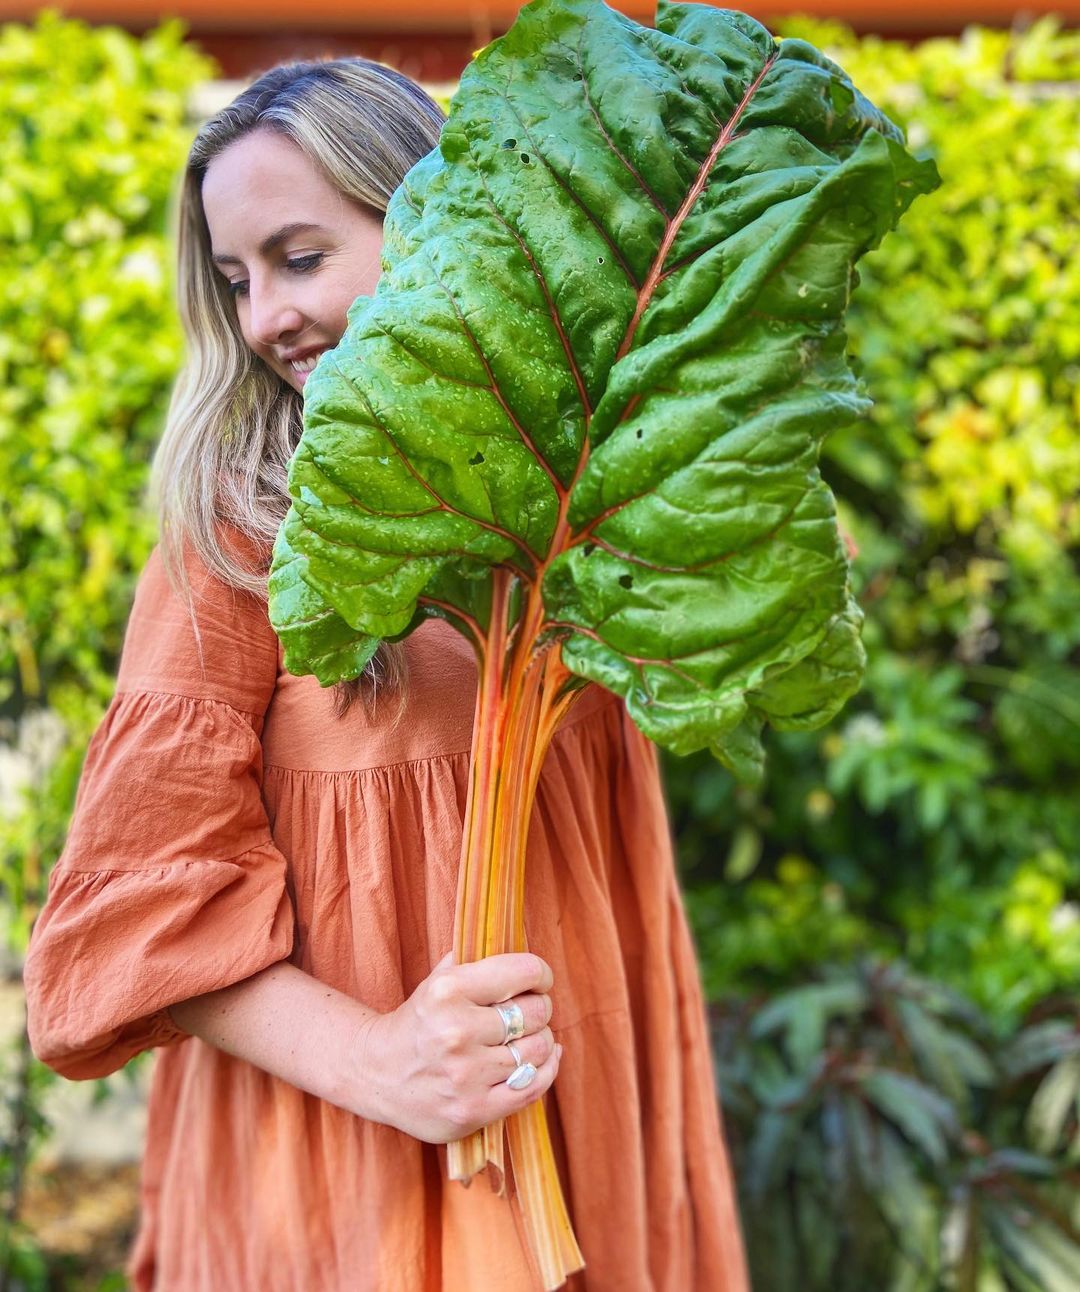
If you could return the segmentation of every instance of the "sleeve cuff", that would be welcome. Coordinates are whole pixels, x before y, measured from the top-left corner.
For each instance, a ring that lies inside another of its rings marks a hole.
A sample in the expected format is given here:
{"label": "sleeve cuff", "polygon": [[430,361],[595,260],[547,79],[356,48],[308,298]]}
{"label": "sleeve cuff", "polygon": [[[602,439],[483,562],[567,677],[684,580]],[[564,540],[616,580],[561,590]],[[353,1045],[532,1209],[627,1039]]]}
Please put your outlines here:
{"label": "sleeve cuff", "polygon": [[60,1074],[75,1080],[106,1076],[143,1050],[189,1038],[168,1013],[168,1005],[235,984],[291,954],[296,918],[285,882],[285,860],[270,840],[235,858],[129,871],[56,872],[47,905],[35,925],[24,970],[30,1043],[37,1057]]}

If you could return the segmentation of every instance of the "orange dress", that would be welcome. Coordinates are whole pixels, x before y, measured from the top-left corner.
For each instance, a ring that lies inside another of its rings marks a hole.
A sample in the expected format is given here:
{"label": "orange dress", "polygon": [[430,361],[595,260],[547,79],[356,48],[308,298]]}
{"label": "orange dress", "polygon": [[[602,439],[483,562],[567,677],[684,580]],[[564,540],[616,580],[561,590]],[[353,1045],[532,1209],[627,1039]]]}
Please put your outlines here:
{"label": "orange dress", "polygon": [[[359,701],[338,720],[328,688],[285,671],[264,602],[224,586],[188,554],[202,651],[155,548],[139,580],[112,702],[89,746],[68,837],[32,935],[25,970],[31,1044],[41,1060],[71,1079],[99,1078],[155,1046],[137,1234],[127,1267],[133,1292],[533,1292],[541,1287],[523,1244],[517,1197],[496,1195],[483,1174],[468,1187],[446,1180],[446,1150],[348,1113],[180,1030],[167,1006],[238,982],[283,959],[382,1012],[401,1005],[451,946],[475,689],[475,664],[467,641],[440,621],[428,621],[408,638],[408,709],[396,727]],[[591,683],[557,732],[542,774],[529,840],[525,904],[527,941],[554,969],[552,1031],[566,1048],[557,1080],[545,1099],[560,1174],[586,1267],[566,1284],[574,1292],[744,1292],[749,1287],[731,1174],[717,1103],[697,962],[679,891],[655,750],[626,717],[621,701]]]}

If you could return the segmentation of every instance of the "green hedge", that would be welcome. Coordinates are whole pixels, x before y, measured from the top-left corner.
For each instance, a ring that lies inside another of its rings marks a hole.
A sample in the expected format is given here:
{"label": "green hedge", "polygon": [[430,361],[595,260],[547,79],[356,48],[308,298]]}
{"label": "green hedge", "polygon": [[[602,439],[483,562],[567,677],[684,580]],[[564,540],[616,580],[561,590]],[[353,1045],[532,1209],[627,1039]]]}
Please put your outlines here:
{"label": "green hedge", "polygon": [[[120,646],[137,575],[150,551],[156,527],[144,499],[148,465],[182,353],[172,282],[174,249],[166,228],[170,197],[196,126],[188,111],[190,91],[216,73],[215,65],[183,42],[183,26],[170,21],[140,40],[112,27],[92,28],[45,10],[32,26],[0,26],[0,483],[0,912],[5,942],[16,954],[24,947],[65,834],[87,742],[113,692]],[[48,1130],[41,1113],[43,1092],[54,1076],[31,1058],[25,1036],[0,1055],[5,1100],[0,1142],[0,1281],[29,1291],[68,1283],[62,1271],[54,1271],[18,1219],[25,1165]]]}
{"label": "green hedge", "polygon": [[154,522],[143,502],[148,463],[182,352],[172,284],[174,252],[166,231],[169,198],[195,129],[186,109],[191,90],[214,73],[214,64],[183,43],[180,23],[166,23],[141,41],[113,27],[92,28],[46,10],[31,28],[7,23],[0,30],[0,416],[0,737],[28,751],[45,742],[25,812],[0,816],[0,878],[13,941],[24,944],[46,868],[62,839],[86,742],[112,693],[116,664],[135,580],[153,542]]}
{"label": "green hedge", "polygon": [[1080,565],[1080,256],[1076,254],[1080,40],[1045,19],[1021,36],[983,29],[910,47],[803,20],[781,29],[824,47],[907,131],[913,148],[936,159],[943,186],[913,206],[898,232],[862,262],[850,312],[849,344],[876,405],[869,420],[827,440],[823,466],[859,550],[854,565],[870,665],[865,688],[829,728],[815,734],[773,736],[768,783],[757,795],[739,791],[707,758],[665,761],[709,995],[775,987],[802,977],[813,962],[870,948],[907,956],[919,970],[968,991],[1007,1030],[1035,999],[1080,979]]}

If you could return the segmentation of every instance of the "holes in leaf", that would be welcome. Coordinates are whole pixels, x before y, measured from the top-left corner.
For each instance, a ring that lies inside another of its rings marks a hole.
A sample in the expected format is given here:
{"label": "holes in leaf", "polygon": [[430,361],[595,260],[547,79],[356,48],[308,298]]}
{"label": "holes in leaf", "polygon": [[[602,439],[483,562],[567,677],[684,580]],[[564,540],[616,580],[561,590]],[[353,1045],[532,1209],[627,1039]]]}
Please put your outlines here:
{"label": "holes in leaf", "polygon": [[635,433],[635,438],[639,440],[643,438],[643,428],[639,427]]}
{"label": "holes in leaf", "polygon": [[597,545],[591,542],[587,542],[583,547],[583,557],[587,557],[595,550]]}
{"label": "holes in leaf", "polygon": [[598,255],[597,262],[600,265],[604,265],[605,261],[604,257]]}
{"label": "holes in leaf", "polygon": [[575,73],[572,78],[575,81],[582,81],[584,78],[581,73]]}
{"label": "holes in leaf", "polygon": [[484,455],[478,450],[468,461],[469,465],[477,465],[482,464],[485,460]]}
{"label": "holes in leaf", "polygon": [[524,164],[529,164],[531,161],[531,156],[527,153],[524,152],[520,154],[521,160]]}
{"label": "holes in leaf", "polygon": [[624,574],[619,577],[618,581],[621,586],[626,589],[632,588],[633,584],[633,577],[628,574]]}
{"label": "holes in leaf", "polygon": [[506,150],[511,150],[517,147],[517,142],[516,138],[508,138],[503,141],[501,147]]}

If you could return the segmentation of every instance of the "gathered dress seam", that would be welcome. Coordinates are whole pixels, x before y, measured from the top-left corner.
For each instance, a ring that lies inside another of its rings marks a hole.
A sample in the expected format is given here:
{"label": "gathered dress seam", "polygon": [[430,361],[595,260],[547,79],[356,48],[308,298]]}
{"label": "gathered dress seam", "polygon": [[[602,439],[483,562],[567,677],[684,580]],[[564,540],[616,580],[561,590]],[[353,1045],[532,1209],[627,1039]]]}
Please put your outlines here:
{"label": "gathered dress seam", "polygon": [[142,866],[135,868],[124,868],[120,867],[86,870],[66,865],[57,868],[61,875],[87,877],[125,875],[143,875],[169,872],[183,866],[235,865],[250,854],[261,850],[269,846],[276,848],[272,836],[238,854],[222,858],[193,858],[189,860],[173,862],[158,866]]}
{"label": "gathered dress seam", "polygon": [[[293,774],[323,776],[354,776],[391,770],[396,768],[428,764],[439,761],[446,761],[468,757],[471,752],[471,746],[465,749],[430,755],[420,758],[399,760],[388,763],[381,763],[359,768],[300,768],[264,761],[263,768],[264,774],[270,772],[281,772]],[[573,717],[559,727],[553,738],[557,741],[562,734],[589,718],[611,711],[621,701],[619,696],[610,692],[610,702],[598,706],[595,710]]]}
{"label": "gathered dress seam", "polygon": [[156,688],[133,687],[115,690],[113,699],[117,699],[123,696],[138,696],[174,698],[184,700],[194,704],[206,704],[217,705],[236,713],[255,718],[264,717],[262,713],[237,706],[231,702],[208,696],[193,696],[180,692],[174,692]]}

